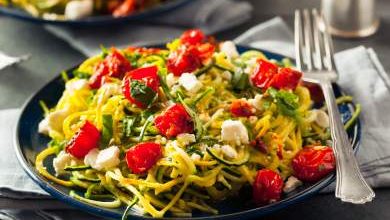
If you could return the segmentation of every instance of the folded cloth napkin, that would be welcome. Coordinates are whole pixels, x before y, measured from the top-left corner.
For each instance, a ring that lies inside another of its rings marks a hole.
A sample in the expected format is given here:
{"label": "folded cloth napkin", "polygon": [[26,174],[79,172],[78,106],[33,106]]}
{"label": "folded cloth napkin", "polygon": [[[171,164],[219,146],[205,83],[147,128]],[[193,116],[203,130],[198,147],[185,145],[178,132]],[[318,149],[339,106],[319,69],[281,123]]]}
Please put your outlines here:
{"label": "folded cloth napkin", "polygon": [[100,50],[100,44],[109,47],[113,46],[120,47],[124,47],[129,45],[138,46],[162,43],[170,40],[180,35],[185,29],[192,28],[201,28],[206,34],[210,34],[230,28],[240,24],[248,20],[251,16],[252,6],[247,2],[243,2],[231,0],[220,0],[216,1],[204,0],[195,0],[177,9],[150,19],[146,22],[134,22],[123,24],[94,27],[68,27],[46,26],[46,29],[60,38],[66,41],[72,46],[86,55],[91,56],[97,54]]}
{"label": "folded cloth napkin", "polygon": [[[376,56],[374,51],[361,46],[355,48],[340,52],[336,54],[336,64],[338,68],[340,76],[339,83],[346,92],[354,96],[356,102],[361,103],[363,108],[361,117],[362,127],[362,140],[360,149],[357,156],[364,175],[371,186],[376,187],[390,186],[390,139],[387,135],[390,131],[390,118],[386,116],[390,109],[390,80]],[[293,56],[292,32],[279,17],[261,24],[251,29],[236,39],[237,43],[250,45],[262,49],[269,49],[283,54],[287,56]],[[7,158],[7,161],[0,160],[0,195],[7,196],[4,192],[18,192],[23,195],[31,195],[25,192],[32,192],[41,196],[46,195],[36,189],[17,165],[12,166],[3,164],[18,164],[9,160],[17,160],[11,154],[1,158]],[[24,210],[20,211],[8,210],[0,211],[0,219],[26,219],[26,215],[31,219],[68,219],[70,215],[72,219],[88,219],[84,213],[76,215],[74,211],[64,211],[52,210],[48,211],[34,210]],[[0,146],[3,152],[13,152],[12,145],[10,140],[12,136],[10,129],[16,122],[18,110],[6,110],[0,112],[0,119],[3,123],[0,127]],[[24,187],[19,182],[21,179],[27,183]],[[2,175],[12,173],[12,177]],[[19,209],[24,201],[20,201]],[[0,207],[0,210],[6,208],[8,207]],[[12,179],[15,181],[10,181],[6,179]]]}
{"label": "folded cloth napkin", "polygon": [[4,69],[4,68],[21,62],[28,59],[29,55],[17,56],[19,57],[10,56],[0,51],[0,70]]}

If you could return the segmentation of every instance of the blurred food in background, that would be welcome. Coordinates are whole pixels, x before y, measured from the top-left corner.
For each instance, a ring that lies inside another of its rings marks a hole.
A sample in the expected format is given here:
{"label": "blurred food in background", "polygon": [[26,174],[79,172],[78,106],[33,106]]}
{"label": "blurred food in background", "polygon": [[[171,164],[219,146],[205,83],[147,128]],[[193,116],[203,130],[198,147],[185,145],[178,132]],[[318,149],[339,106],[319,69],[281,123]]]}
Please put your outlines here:
{"label": "blurred food in background", "polygon": [[130,15],[136,12],[144,10],[165,2],[169,1],[171,0],[0,0],[0,6],[19,8],[26,11],[30,14],[36,17],[41,17],[48,20],[75,20],[85,18],[90,16],[107,15],[111,15],[114,17],[122,17]]}

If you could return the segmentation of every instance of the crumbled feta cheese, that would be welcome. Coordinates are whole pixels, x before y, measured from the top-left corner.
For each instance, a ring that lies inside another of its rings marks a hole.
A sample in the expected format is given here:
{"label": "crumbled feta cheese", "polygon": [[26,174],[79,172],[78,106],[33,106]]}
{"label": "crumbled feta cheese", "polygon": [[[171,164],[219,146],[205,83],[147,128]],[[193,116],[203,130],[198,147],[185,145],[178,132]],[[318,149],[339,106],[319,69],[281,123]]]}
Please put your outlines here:
{"label": "crumbled feta cheese", "polygon": [[112,146],[110,147],[100,151],[97,156],[95,165],[98,170],[106,169],[106,170],[117,166],[120,162],[119,158],[119,154],[120,152],[118,147],[116,146]]}
{"label": "crumbled feta cheese", "polygon": [[71,165],[73,157],[69,154],[64,151],[61,151],[57,156],[57,157],[53,159],[53,166],[56,173],[56,175],[60,175],[64,173],[65,173],[64,167]]}
{"label": "crumbled feta cheese", "polygon": [[302,182],[300,180],[293,176],[290,176],[286,182],[283,189],[283,192],[286,193],[292,192],[294,190],[298,187],[302,185]]}
{"label": "crumbled feta cheese", "polygon": [[88,166],[92,166],[90,167],[94,168],[96,167],[96,160],[99,153],[100,152],[99,149],[95,148],[91,150],[90,150],[84,158],[84,164]]}
{"label": "crumbled feta cheese", "polygon": [[329,117],[327,113],[325,111],[321,110],[315,110],[316,114],[316,118],[315,121],[320,127],[324,128],[328,128],[329,126]]}
{"label": "crumbled feta cheese", "polygon": [[63,126],[63,122],[67,116],[68,116],[72,113],[71,108],[67,107],[64,108],[50,113],[49,113],[47,117],[49,130],[54,130],[58,132],[62,133]]}
{"label": "crumbled feta cheese", "polygon": [[87,80],[85,79],[80,79],[76,80],[70,80],[70,81],[66,83],[66,91],[72,93],[72,92],[84,89],[89,88],[89,85]]}
{"label": "crumbled feta cheese", "polygon": [[116,146],[112,146],[101,151],[96,148],[88,152],[89,153],[85,156],[84,161],[85,165],[88,165],[95,169],[100,170],[106,169],[105,170],[115,167],[120,163],[119,156],[119,148]]}
{"label": "crumbled feta cheese", "polygon": [[229,81],[232,79],[232,75],[229,71],[226,71],[222,72],[222,78],[223,78]]}
{"label": "crumbled feta cheese", "polygon": [[225,53],[229,58],[235,58],[239,56],[239,54],[237,50],[236,45],[231,41],[224,41],[226,42],[222,42],[219,46],[220,46],[220,51]]}
{"label": "crumbled feta cheese", "polygon": [[249,142],[248,132],[246,128],[241,121],[229,120],[225,120],[222,124],[221,136],[223,141],[233,142],[237,144],[237,145],[244,144],[248,144]]}
{"label": "crumbled feta cheese", "polygon": [[92,15],[94,6],[93,0],[74,0],[69,2],[68,2],[65,7],[65,13],[64,13],[66,18],[71,20],[75,20],[87,17],[88,16]]}
{"label": "crumbled feta cheese", "polygon": [[257,93],[253,99],[248,99],[248,101],[254,108],[258,110],[262,110],[262,100],[261,102],[263,95],[258,94]]}
{"label": "crumbled feta cheese", "polygon": [[195,153],[194,152],[191,156],[191,160],[194,161],[198,161],[202,158],[201,157],[199,154]]}
{"label": "crumbled feta cheese", "polygon": [[38,132],[42,134],[48,135],[49,133],[49,123],[47,118],[45,118],[42,120],[41,121],[38,126]]}
{"label": "crumbled feta cheese", "polygon": [[194,74],[188,73],[184,73],[180,76],[179,80],[179,84],[185,88],[185,89],[191,93],[195,93],[202,87],[202,83],[198,80]]}
{"label": "crumbled feta cheese", "polygon": [[186,146],[190,144],[191,143],[192,143],[196,142],[196,138],[194,134],[184,133],[177,135],[177,141],[184,146]]}
{"label": "crumbled feta cheese", "polygon": [[221,145],[221,150],[225,156],[229,157],[230,158],[237,158],[237,153],[235,149],[229,145],[223,145],[222,147]]}
{"label": "crumbled feta cheese", "polygon": [[174,74],[173,73],[169,73],[166,77],[166,82],[168,87],[172,87],[174,85],[178,82],[178,77],[174,76]]}

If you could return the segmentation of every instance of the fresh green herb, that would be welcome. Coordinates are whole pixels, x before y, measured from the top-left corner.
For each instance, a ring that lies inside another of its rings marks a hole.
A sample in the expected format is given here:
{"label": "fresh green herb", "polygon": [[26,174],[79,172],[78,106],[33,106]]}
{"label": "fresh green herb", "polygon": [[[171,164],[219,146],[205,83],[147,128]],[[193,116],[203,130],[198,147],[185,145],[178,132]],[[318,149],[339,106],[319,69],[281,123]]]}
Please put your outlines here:
{"label": "fresh green herb", "polygon": [[69,81],[69,77],[66,71],[62,71],[61,74],[61,76],[63,80],[65,83]]}
{"label": "fresh green herb", "polygon": [[74,77],[81,79],[89,79],[91,75],[91,74],[79,71],[78,69],[77,69],[72,72],[72,73]]}
{"label": "fresh green herb", "polygon": [[112,115],[108,114],[104,114],[102,117],[102,125],[103,123],[102,131],[101,142],[101,146],[104,147],[108,146],[109,143],[113,135],[113,122]]}
{"label": "fresh green herb", "polygon": [[153,115],[150,115],[146,120],[146,121],[143,126],[141,130],[140,134],[138,138],[139,142],[142,142],[143,139],[146,131],[152,122],[154,118]]}
{"label": "fresh green herb", "polygon": [[130,92],[132,97],[137,101],[141,103],[142,103],[143,106],[150,107],[150,105],[154,102],[157,97],[157,93],[149,87],[144,83],[140,81],[136,80],[132,80],[130,86]]}
{"label": "fresh green herb", "polygon": [[238,69],[238,70],[234,72],[232,81],[233,89],[236,90],[241,91],[247,89],[249,85],[249,79],[248,74],[244,73],[242,69]]}
{"label": "fresh green herb", "polygon": [[130,116],[126,116],[123,120],[123,133],[125,137],[130,137],[132,133],[134,124],[135,124],[136,118],[137,117]]}
{"label": "fresh green herb", "polygon": [[201,138],[201,137],[203,133],[203,127],[202,123],[199,118],[195,111],[186,104],[188,103],[185,103],[180,93],[177,93],[177,95],[179,102],[183,105],[187,112],[189,114],[193,121],[194,122],[196,134],[195,135],[197,139]]}
{"label": "fresh green herb", "polygon": [[102,51],[101,57],[104,59],[109,53],[109,50],[101,44],[100,47]]}
{"label": "fresh green herb", "polygon": [[296,117],[297,111],[296,111],[299,106],[299,97],[296,95],[290,92],[282,90],[277,90],[273,88],[269,88],[267,91],[276,102],[277,105],[282,114],[292,117]]}

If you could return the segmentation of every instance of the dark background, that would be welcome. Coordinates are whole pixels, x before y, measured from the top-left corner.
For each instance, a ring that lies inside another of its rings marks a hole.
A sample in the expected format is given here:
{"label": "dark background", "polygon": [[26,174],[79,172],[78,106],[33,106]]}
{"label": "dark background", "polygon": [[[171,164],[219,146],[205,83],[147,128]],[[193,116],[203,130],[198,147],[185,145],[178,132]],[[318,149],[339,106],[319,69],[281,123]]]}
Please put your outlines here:
{"label": "dark background", "polygon": [[[81,62],[85,57],[79,52],[73,49],[65,42],[46,32],[42,26],[0,16],[0,50],[12,55],[30,54],[31,58],[27,61],[1,71],[0,76],[0,109],[20,107],[30,95],[61,71]],[[334,194],[321,194],[268,216],[263,219],[314,219],[318,220],[339,219],[390,219],[390,189],[375,189],[377,196],[373,202],[365,205],[357,205],[345,204],[334,198]],[[321,0],[247,0],[255,6],[252,20],[236,28],[217,34],[218,39],[232,39],[239,35],[252,26],[279,15],[285,19],[291,27],[295,8],[306,8],[319,7]],[[362,39],[334,39],[335,50],[337,51],[361,45],[374,48],[386,71],[390,72],[390,0],[378,0],[377,9],[381,22],[380,28],[374,36]],[[33,206],[38,205],[31,201]]]}

